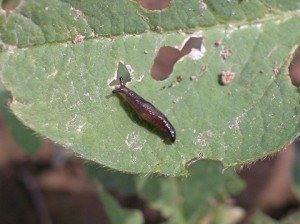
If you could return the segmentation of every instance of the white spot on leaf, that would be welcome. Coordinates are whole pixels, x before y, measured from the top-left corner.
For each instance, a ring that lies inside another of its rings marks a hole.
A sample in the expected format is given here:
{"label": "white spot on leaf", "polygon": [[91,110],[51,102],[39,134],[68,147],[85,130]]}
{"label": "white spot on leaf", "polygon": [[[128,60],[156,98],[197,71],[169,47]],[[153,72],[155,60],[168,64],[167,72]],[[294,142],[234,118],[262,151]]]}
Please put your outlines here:
{"label": "white spot on leaf", "polygon": [[134,70],[131,65],[127,64],[125,66],[130,74],[133,75],[131,74],[135,71]]}
{"label": "white spot on leaf", "polygon": [[133,156],[131,156],[131,161],[134,165],[137,161],[137,157]]}
{"label": "white spot on leaf", "polygon": [[127,135],[125,141],[125,143],[129,149],[136,151],[140,151],[142,150],[144,145],[146,142],[146,140],[141,140],[139,136],[139,135],[134,132],[131,132],[133,133]]}
{"label": "white spot on leaf", "polygon": [[82,128],[87,124],[85,123],[80,125],[79,125],[76,130],[79,134],[82,130]]}
{"label": "white spot on leaf", "polygon": [[232,130],[236,130],[239,129],[241,123],[243,119],[246,114],[246,113],[241,114],[243,115],[237,116],[234,120],[234,121],[229,124],[228,128]]}
{"label": "white spot on leaf", "polygon": [[54,71],[47,76],[47,78],[55,77],[57,75],[58,71],[55,69]]}

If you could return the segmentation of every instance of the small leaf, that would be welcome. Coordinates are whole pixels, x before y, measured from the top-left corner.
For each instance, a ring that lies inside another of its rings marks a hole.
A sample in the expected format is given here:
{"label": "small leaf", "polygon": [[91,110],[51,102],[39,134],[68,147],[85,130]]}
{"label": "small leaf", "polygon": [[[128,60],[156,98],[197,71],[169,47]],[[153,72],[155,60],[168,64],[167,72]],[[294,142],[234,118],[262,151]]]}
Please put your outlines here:
{"label": "small leaf", "polygon": [[199,223],[208,216],[212,215],[216,219],[221,216],[225,212],[226,200],[228,199],[230,194],[235,194],[241,190],[243,185],[242,182],[237,179],[237,177],[229,172],[222,174],[222,166],[216,162],[202,161],[192,165],[190,171],[191,177],[185,178],[156,178],[140,179],[137,184],[138,190],[144,199],[148,201],[152,207],[162,212],[162,215],[168,219],[168,223],[176,223],[180,224],[187,223]]}
{"label": "small leaf", "polygon": [[258,212],[253,218],[253,223],[264,224],[278,224],[282,223],[282,224],[285,222],[279,222],[275,220],[274,220],[270,217],[260,212]]}
{"label": "small leaf", "polygon": [[116,200],[107,192],[102,188],[99,185],[98,190],[99,194],[101,198],[102,203],[103,203],[108,216],[110,220],[111,224],[142,224],[143,222],[143,217],[141,213],[137,210],[126,210],[120,207],[120,206]]}
{"label": "small leaf", "polygon": [[168,220],[166,223],[183,224],[204,223],[204,220],[208,219],[212,221],[222,220],[222,223],[235,223],[233,220],[237,221],[244,214],[241,208],[234,207],[228,202],[231,195],[237,194],[242,188],[243,184],[238,177],[228,170],[223,173],[221,164],[217,162],[207,161],[203,161],[191,165],[190,176],[186,178],[162,177],[139,177],[135,175],[118,173],[118,172],[109,171],[89,166],[89,170],[93,172],[93,176],[97,178],[103,186],[121,195],[136,195],[142,198],[152,208],[160,212],[162,216]]}
{"label": "small leaf", "polygon": [[295,212],[284,218],[280,223],[285,224],[294,224],[298,223],[300,219],[300,215],[299,211],[297,212]]}
{"label": "small leaf", "polygon": [[295,224],[299,223],[300,217],[300,213],[298,212],[293,212],[292,214],[288,215],[280,220],[280,221],[275,220],[264,214],[260,212],[258,212],[254,217],[252,221],[256,224]]}

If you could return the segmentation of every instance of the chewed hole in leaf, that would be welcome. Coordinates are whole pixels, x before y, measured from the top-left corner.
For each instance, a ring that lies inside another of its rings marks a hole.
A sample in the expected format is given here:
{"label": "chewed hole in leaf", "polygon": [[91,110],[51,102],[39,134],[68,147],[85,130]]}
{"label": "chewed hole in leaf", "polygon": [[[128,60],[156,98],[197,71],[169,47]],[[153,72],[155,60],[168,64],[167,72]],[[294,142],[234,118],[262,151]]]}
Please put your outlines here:
{"label": "chewed hole in leaf", "polygon": [[119,79],[121,76],[123,79],[125,84],[126,83],[131,81],[131,74],[133,71],[132,67],[129,65],[125,65],[125,63],[121,62],[118,63],[118,68],[115,76],[112,81],[109,81],[109,86],[115,86],[120,84]]}
{"label": "chewed hole in leaf", "polygon": [[201,51],[203,41],[203,37],[190,37],[184,45],[182,49],[181,50],[182,57],[186,55],[191,53],[193,49],[200,51]]}
{"label": "chewed hole in leaf", "polygon": [[154,61],[154,63],[151,69],[151,76],[156,80],[161,81],[167,79],[173,71],[173,70],[175,63],[185,56],[188,55],[194,60],[198,60],[203,57],[204,53],[205,53],[205,49],[203,46],[203,37],[190,37],[185,43],[183,47],[179,50],[176,48],[168,46],[165,46],[160,48],[156,57]]}
{"label": "chewed hole in leaf", "polygon": [[138,3],[144,8],[150,10],[161,10],[165,9],[169,7],[171,3],[171,0],[133,0]]}
{"label": "chewed hole in leaf", "polygon": [[168,46],[164,46],[166,47],[161,47],[154,61],[154,63],[151,70],[151,75],[155,80],[159,80],[161,81],[167,79],[173,71],[173,68],[176,62],[180,59],[181,55],[181,53],[178,49]]}
{"label": "chewed hole in leaf", "polygon": [[300,44],[296,49],[294,53],[293,54],[289,67],[289,73],[291,80],[293,84],[294,85],[298,87],[300,84]]}
{"label": "chewed hole in leaf", "polygon": [[1,8],[7,12],[11,11],[19,7],[24,1],[25,0],[3,0],[1,4]]}

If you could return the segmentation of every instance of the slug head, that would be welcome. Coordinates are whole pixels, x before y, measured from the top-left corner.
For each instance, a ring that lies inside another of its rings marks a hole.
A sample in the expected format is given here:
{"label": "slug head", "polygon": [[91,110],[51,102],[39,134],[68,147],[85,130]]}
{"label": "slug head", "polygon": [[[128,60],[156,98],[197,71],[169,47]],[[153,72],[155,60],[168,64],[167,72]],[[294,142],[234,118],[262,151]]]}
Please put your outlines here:
{"label": "slug head", "polygon": [[114,93],[119,93],[124,91],[125,87],[124,81],[122,77],[119,78],[120,84],[120,86],[111,92]]}

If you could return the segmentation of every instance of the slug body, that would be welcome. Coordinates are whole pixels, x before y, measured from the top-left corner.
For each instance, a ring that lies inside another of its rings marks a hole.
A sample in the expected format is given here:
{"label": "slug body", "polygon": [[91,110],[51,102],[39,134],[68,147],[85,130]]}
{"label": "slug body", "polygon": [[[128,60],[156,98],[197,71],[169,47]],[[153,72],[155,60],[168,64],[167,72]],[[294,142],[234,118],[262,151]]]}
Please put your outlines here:
{"label": "slug body", "polygon": [[154,126],[160,131],[172,142],[174,142],[176,138],[176,133],[174,128],[172,125],[163,113],[162,113],[150,103],[149,102],[145,100],[133,91],[127,88],[124,84],[122,77],[120,77],[120,87],[119,87],[111,92],[115,93],[120,94],[129,104],[132,108],[140,117],[148,122]]}

